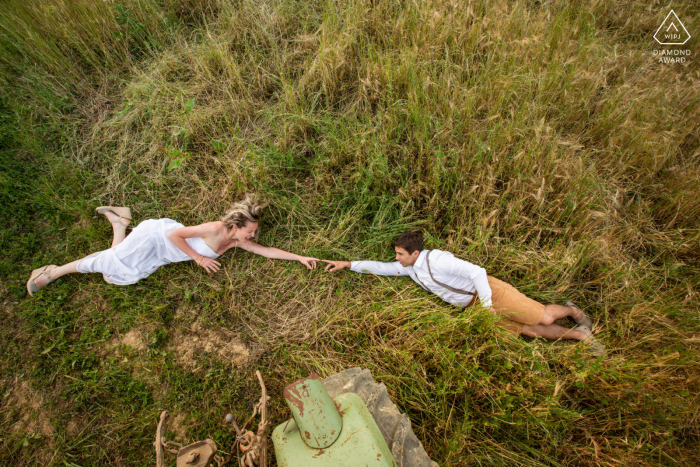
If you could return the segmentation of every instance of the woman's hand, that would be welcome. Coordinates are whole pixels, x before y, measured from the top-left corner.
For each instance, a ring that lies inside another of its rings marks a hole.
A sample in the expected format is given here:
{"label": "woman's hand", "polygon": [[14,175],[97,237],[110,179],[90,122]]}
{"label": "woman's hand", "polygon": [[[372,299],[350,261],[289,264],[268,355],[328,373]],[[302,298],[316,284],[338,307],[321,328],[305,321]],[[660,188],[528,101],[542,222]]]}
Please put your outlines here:
{"label": "woman's hand", "polygon": [[220,267],[220,263],[212,259],[205,256],[201,256],[203,257],[197,261],[197,264],[205,269],[209,273],[218,271]]}
{"label": "woman's hand", "polygon": [[305,265],[308,269],[315,269],[316,267],[316,262],[321,260],[311,257],[301,257],[297,260]]}

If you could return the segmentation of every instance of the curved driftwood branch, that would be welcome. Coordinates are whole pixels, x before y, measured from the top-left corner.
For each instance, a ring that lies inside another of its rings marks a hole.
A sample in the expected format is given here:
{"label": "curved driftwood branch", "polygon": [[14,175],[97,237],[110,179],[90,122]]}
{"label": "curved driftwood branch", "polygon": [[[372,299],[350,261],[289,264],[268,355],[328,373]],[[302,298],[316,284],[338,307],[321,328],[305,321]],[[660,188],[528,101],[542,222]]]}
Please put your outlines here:
{"label": "curved driftwood branch", "polygon": [[165,467],[163,440],[165,439],[163,435],[165,427],[164,427],[166,420],[169,415],[168,411],[163,411],[160,416],[160,420],[157,428],[154,445],[156,452],[156,467]]}
{"label": "curved driftwood branch", "polygon": [[260,467],[267,467],[267,439],[266,434],[268,421],[267,418],[266,404],[268,399],[266,388],[260,371],[256,369],[256,375],[259,381],[261,388],[261,396],[260,403],[261,407],[260,411],[261,415],[261,420],[256,433],[260,443]]}

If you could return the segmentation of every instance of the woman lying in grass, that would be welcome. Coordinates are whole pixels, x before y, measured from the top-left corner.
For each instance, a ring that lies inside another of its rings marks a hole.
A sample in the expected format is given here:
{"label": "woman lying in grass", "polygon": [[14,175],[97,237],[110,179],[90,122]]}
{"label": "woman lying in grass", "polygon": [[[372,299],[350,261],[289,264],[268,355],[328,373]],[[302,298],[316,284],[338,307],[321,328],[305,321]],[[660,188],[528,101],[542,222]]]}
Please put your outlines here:
{"label": "woman lying in grass", "polygon": [[30,295],[62,276],[71,273],[102,273],[106,282],[118,285],[129,285],[147,277],[160,267],[169,263],[193,260],[209,273],[218,271],[221,264],[215,260],[230,248],[237,247],[268,258],[299,261],[310,269],[315,269],[318,259],[298,255],[274,248],[258,245],[255,240],[261,214],[265,204],[258,202],[254,196],[247,195],[243,201],[237,203],[218,221],[187,227],[170,219],[150,219],[142,222],[126,237],[126,228],[131,219],[130,208],[124,207],[100,206],[97,211],[105,215],[112,225],[114,237],[111,248],[61,266],[51,265],[34,270],[26,285]]}

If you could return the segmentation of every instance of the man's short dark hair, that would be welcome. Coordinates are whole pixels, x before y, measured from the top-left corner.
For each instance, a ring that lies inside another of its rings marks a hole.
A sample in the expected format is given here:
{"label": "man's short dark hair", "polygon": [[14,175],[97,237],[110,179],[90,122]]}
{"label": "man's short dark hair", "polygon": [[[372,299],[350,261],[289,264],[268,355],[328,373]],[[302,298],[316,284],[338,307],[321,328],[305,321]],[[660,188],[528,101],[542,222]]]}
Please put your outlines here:
{"label": "man's short dark hair", "polygon": [[395,247],[399,247],[405,249],[410,255],[416,250],[420,252],[424,249],[423,236],[422,232],[418,231],[412,231],[410,232],[405,232],[398,237],[394,242]]}

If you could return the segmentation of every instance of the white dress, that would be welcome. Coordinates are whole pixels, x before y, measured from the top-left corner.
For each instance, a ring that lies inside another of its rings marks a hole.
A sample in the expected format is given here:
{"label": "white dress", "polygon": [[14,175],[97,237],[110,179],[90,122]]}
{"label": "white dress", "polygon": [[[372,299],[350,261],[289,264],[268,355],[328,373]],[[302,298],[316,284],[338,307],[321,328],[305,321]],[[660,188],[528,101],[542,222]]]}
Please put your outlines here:
{"label": "white dress", "polygon": [[[164,217],[163,219],[150,219],[142,222],[118,245],[110,249],[98,252],[84,258],[77,266],[78,271],[84,273],[102,273],[106,282],[117,285],[129,285],[147,277],[160,267],[169,263],[186,261],[192,259],[181,250],[166,237],[167,233],[184,225]],[[184,239],[198,254],[214,259],[219,256],[199,237]]]}

